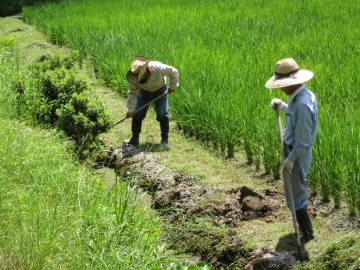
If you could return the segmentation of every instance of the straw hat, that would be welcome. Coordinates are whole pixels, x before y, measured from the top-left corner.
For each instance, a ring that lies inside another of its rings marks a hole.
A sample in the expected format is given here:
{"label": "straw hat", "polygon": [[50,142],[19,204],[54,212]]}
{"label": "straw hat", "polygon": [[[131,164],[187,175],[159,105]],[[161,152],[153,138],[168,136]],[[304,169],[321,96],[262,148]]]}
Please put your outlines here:
{"label": "straw hat", "polygon": [[128,71],[126,77],[127,81],[132,84],[136,84],[139,82],[146,71],[147,68],[150,60],[146,57],[140,56],[136,56],[133,60],[129,70]]}
{"label": "straw hat", "polygon": [[301,70],[295,61],[291,58],[286,58],[281,60],[276,63],[275,71],[275,75],[268,80],[265,85],[266,88],[280,88],[289,86],[303,83],[309,80],[313,77],[313,72],[306,70]]}

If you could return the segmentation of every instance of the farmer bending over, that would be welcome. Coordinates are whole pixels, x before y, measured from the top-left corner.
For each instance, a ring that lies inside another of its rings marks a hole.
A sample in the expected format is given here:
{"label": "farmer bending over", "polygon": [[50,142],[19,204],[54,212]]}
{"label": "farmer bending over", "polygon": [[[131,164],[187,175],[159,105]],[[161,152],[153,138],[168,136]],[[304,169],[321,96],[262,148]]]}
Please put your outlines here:
{"label": "farmer bending over", "polygon": [[[289,171],[291,185],[297,221],[300,229],[304,235],[300,238],[306,243],[314,238],[313,227],[307,210],[308,194],[307,176],[312,162],[312,147],[315,141],[318,129],[318,109],[315,95],[310,91],[304,83],[313,77],[313,72],[306,70],[300,70],[296,62],[290,58],[280,60],[276,64],[275,71],[275,75],[268,80],[265,85],[266,88],[280,88],[288,97],[286,104],[281,100],[276,98],[271,101],[270,107],[275,110],[278,108],[286,113],[286,126],[283,131],[284,147],[284,155],[285,159],[282,164],[283,176],[284,180],[284,170]],[[286,180],[284,182],[285,194],[287,205],[291,210],[291,203]]]}
{"label": "farmer bending over", "polygon": [[[129,87],[127,94],[127,103],[128,111],[125,117],[132,118],[132,137],[124,142],[134,145],[139,145],[139,135],[141,131],[142,121],[146,116],[149,105],[135,114],[133,112],[147,103],[158,97],[168,90],[169,95],[174,92],[178,86],[178,78],[179,74],[177,69],[173,67],[157,61],[151,61],[147,58],[142,56],[136,56],[133,60],[129,70],[128,71],[126,77]],[[155,101],[156,117],[160,124],[161,134],[161,140],[160,144],[164,146],[168,146],[169,120],[168,110],[169,108],[167,94]],[[170,80],[168,89],[167,84],[167,76]]]}

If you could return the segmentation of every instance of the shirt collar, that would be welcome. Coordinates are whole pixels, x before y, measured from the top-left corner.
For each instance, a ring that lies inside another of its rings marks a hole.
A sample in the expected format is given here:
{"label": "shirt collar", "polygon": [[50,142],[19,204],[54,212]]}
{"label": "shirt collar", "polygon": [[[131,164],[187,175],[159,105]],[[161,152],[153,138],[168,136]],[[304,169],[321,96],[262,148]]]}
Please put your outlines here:
{"label": "shirt collar", "polygon": [[304,83],[302,86],[301,86],[297,89],[288,97],[287,104],[289,105],[299,92],[301,91],[306,87]]}

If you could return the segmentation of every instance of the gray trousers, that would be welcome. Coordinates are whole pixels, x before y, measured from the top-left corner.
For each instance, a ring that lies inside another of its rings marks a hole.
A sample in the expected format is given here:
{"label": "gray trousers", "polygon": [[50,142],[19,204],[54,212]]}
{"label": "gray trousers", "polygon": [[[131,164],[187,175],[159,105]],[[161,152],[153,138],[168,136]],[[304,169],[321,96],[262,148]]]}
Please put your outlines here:
{"label": "gray trousers", "polygon": [[[301,209],[307,204],[308,200],[308,192],[307,177],[312,161],[312,151],[310,146],[306,151],[304,155],[300,158],[294,161],[294,165],[290,174],[290,179],[291,187],[295,208],[295,210]],[[283,172],[284,187],[285,191],[285,196],[287,205],[291,210],[291,202],[289,194],[289,187],[287,181],[284,181],[289,173],[286,169]],[[293,147],[289,145],[284,145],[284,153],[285,159],[289,155]]]}

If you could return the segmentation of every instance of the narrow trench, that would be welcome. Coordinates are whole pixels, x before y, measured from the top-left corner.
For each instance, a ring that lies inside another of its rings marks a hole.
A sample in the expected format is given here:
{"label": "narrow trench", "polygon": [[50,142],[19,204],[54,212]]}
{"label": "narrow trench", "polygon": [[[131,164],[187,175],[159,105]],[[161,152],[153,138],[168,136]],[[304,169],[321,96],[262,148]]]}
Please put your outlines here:
{"label": "narrow trench", "polygon": [[[235,229],[244,222],[256,219],[265,220],[269,223],[280,206],[283,195],[281,191],[265,190],[259,192],[246,186],[228,190],[214,189],[197,183],[196,178],[177,172],[158,163],[156,155],[143,151],[132,146],[123,145],[120,149],[110,149],[99,161],[111,168],[116,168],[121,172],[140,171],[138,182],[142,191],[146,191],[149,195],[152,208],[157,210],[169,230],[169,234],[175,236],[169,248],[176,250],[181,250],[192,255],[195,260],[200,260],[209,263],[216,269],[246,269],[245,267],[254,267],[249,269],[274,269],[276,268],[263,268],[267,265],[280,267],[275,269],[285,269],[294,264],[296,260],[294,256],[265,249],[255,251],[248,247],[243,240],[238,238]],[[271,253],[271,260],[263,259],[265,255]],[[219,230],[221,226],[226,226],[226,230]],[[207,223],[206,229],[202,226]]]}

